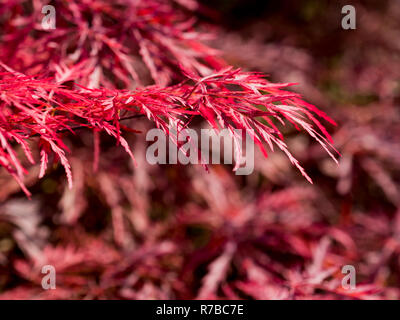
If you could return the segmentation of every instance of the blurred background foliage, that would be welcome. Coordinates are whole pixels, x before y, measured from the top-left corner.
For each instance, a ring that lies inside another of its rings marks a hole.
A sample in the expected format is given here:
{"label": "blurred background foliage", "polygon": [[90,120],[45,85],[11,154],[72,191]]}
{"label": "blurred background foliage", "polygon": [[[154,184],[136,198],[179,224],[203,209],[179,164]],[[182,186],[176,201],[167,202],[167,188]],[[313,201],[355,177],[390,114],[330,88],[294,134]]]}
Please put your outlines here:
{"label": "blurred background foliage", "polygon": [[[37,170],[30,175],[28,184],[34,196],[32,201],[27,201],[14,182],[0,172],[0,298],[135,299],[248,298],[259,299],[339,299],[400,298],[400,190],[400,124],[399,119],[400,83],[400,4],[398,0],[366,1],[351,0],[357,11],[357,30],[341,30],[341,9],[348,1],[301,0],[297,1],[203,0],[204,8],[197,14],[200,20],[221,27],[219,34],[210,44],[221,51],[225,59],[233,65],[270,74],[271,81],[300,83],[293,89],[332,117],[339,125],[328,127],[342,156],[338,168],[306,135],[300,135],[292,128],[286,128],[287,142],[314,181],[310,186],[280,152],[272,153],[266,161],[260,154],[256,159],[256,172],[250,176],[235,176],[229,166],[211,166],[208,173],[198,166],[151,166],[146,163],[144,138],[129,134],[140,166],[136,170],[111,139],[102,136],[100,165],[97,173],[92,171],[93,147],[90,132],[68,139],[74,150],[71,160],[76,183],[73,190],[67,190],[62,168],[56,165],[44,179],[37,180]],[[57,290],[42,291],[40,267],[44,264],[54,264],[57,271]],[[357,269],[357,291],[345,291],[341,285],[341,267],[350,264]],[[132,119],[132,125],[144,132],[149,128],[145,124]]]}

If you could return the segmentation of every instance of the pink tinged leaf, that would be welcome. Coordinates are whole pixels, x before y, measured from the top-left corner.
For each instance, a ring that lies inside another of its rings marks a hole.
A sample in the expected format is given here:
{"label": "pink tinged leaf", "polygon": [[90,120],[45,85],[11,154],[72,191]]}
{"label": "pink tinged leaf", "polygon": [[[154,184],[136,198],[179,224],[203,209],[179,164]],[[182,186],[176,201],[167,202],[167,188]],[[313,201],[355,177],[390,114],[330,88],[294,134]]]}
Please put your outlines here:
{"label": "pink tinged leaf", "polygon": [[39,178],[42,178],[45,174],[46,168],[47,170],[48,156],[45,150],[43,148],[40,152],[41,157],[41,161],[40,168]]}
{"label": "pink tinged leaf", "polygon": [[73,185],[72,174],[70,165],[65,155],[65,152],[59,147],[58,147],[56,143],[50,139],[46,138],[44,138],[50,145],[55,154],[58,156],[65,170],[67,177],[68,184],[70,189],[72,189]]}
{"label": "pink tinged leaf", "polygon": [[[10,158],[11,162],[15,169],[19,178],[22,179],[24,174],[25,170],[20,163],[14,151],[9,144],[6,138],[3,134],[2,131],[4,130],[0,130],[0,140],[2,148],[6,150]],[[4,134],[6,134],[5,131]]]}

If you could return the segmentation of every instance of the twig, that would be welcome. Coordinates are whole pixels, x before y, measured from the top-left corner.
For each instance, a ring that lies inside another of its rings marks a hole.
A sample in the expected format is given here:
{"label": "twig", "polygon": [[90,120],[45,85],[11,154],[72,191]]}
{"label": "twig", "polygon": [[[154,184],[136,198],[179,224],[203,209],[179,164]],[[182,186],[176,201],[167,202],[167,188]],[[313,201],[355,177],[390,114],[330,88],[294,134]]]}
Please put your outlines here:
{"label": "twig", "polygon": [[[88,126],[82,125],[74,127],[61,129],[56,132],[58,133],[69,132],[88,128]],[[119,119],[120,121],[139,118],[146,116],[142,114],[139,115],[134,115],[126,117],[121,118]],[[31,135],[30,138],[40,136],[39,132],[35,134]],[[112,121],[111,119],[110,121],[106,121],[106,122],[111,123]]]}

